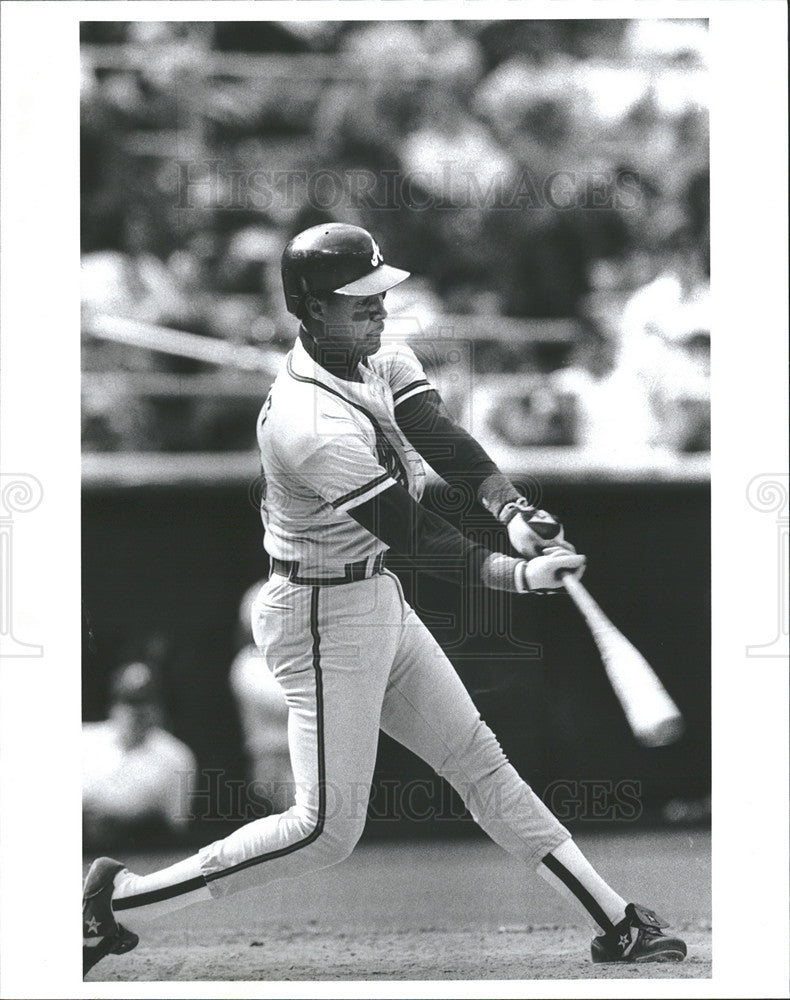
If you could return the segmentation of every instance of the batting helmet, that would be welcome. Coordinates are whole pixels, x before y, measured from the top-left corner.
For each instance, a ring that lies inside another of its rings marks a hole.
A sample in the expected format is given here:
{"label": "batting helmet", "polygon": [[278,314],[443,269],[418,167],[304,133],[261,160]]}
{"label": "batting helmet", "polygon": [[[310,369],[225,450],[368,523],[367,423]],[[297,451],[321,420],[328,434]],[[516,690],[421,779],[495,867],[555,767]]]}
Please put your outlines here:
{"label": "batting helmet", "polygon": [[297,315],[304,295],[309,292],[332,292],[345,295],[363,297],[382,293],[409,277],[409,272],[385,264],[380,249],[371,234],[361,227],[342,223],[327,223],[312,227],[295,236],[286,247],[282,259],[282,278],[287,308],[290,313]]}

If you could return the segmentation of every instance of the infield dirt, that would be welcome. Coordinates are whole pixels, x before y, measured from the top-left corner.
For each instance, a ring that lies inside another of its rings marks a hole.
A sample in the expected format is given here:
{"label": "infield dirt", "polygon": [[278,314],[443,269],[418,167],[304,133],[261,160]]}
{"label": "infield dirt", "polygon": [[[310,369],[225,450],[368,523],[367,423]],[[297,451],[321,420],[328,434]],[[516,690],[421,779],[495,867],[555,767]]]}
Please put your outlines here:
{"label": "infield dirt", "polygon": [[[362,844],[344,864],[294,881],[274,884],[178,913],[151,926],[136,950],[125,956],[109,956],[90,973],[87,981],[182,981],[489,980],[644,978],[703,978],[711,976],[710,834],[699,830],[589,834],[576,838],[589,858],[626,898],[654,907],[688,943],[690,953],[685,963],[597,966],[588,959],[592,931],[539,879],[524,872],[517,863],[485,839]],[[136,872],[150,871],[176,860],[175,856],[141,856],[125,859]]]}

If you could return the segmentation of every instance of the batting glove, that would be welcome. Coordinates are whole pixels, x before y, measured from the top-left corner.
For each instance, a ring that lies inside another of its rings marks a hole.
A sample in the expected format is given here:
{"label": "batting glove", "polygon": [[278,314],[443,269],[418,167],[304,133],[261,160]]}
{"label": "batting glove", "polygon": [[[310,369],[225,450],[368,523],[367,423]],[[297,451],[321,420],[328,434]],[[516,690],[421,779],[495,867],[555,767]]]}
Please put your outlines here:
{"label": "batting glove", "polygon": [[528,559],[534,558],[550,547],[559,547],[571,552],[575,552],[574,546],[565,540],[563,527],[556,517],[545,511],[531,506],[523,496],[517,500],[506,504],[499,513],[499,520],[506,525],[511,545],[521,555]]}
{"label": "batting glove", "polygon": [[562,589],[562,576],[567,572],[580,579],[586,566],[586,557],[566,550],[560,547],[555,547],[549,551],[528,561],[499,554],[490,554],[484,562],[481,573],[483,583],[491,589],[520,593],[551,593]]}
{"label": "batting glove", "polygon": [[572,552],[557,546],[546,551],[542,554],[524,563],[524,576],[527,590],[531,592],[553,592],[563,588],[562,580],[564,576],[571,575],[580,580],[586,568],[586,556]]}

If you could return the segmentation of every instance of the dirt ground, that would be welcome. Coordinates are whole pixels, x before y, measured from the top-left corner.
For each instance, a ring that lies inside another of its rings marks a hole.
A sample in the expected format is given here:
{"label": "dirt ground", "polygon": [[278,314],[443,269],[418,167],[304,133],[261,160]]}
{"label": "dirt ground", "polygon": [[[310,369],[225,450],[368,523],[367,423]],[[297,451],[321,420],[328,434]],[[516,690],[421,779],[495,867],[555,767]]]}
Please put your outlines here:
{"label": "dirt ground", "polygon": [[[589,858],[626,898],[654,907],[688,943],[689,955],[684,964],[596,966],[589,961],[590,931],[548,887],[489,842],[481,840],[362,844],[344,864],[294,881],[279,883],[180,912],[151,925],[135,952],[103,960],[86,978],[91,982],[171,981],[504,980],[557,979],[703,978],[711,976],[710,835],[702,830],[590,834],[576,838]],[[147,856],[128,860],[132,870],[152,871],[176,858]]]}

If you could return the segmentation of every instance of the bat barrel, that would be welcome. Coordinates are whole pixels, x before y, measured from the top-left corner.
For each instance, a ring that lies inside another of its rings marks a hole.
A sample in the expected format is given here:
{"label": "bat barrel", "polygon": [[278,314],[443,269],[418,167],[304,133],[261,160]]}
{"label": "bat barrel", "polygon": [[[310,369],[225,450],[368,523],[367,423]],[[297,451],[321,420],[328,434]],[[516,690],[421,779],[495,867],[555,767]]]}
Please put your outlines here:
{"label": "bat barrel", "polygon": [[635,733],[636,737],[642,745],[651,748],[656,748],[670,745],[678,741],[684,733],[685,724],[681,714],[677,712],[671,716],[662,720]]}
{"label": "bat barrel", "polygon": [[661,747],[676,742],[683,734],[684,722],[681,714],[651,667],[639,652],[608,618],[580,581],[571,575],[563,574],[563,584],[584,618],[596,643],[609,680],[625,714],[631,730],[639,743],[647,747]]}

